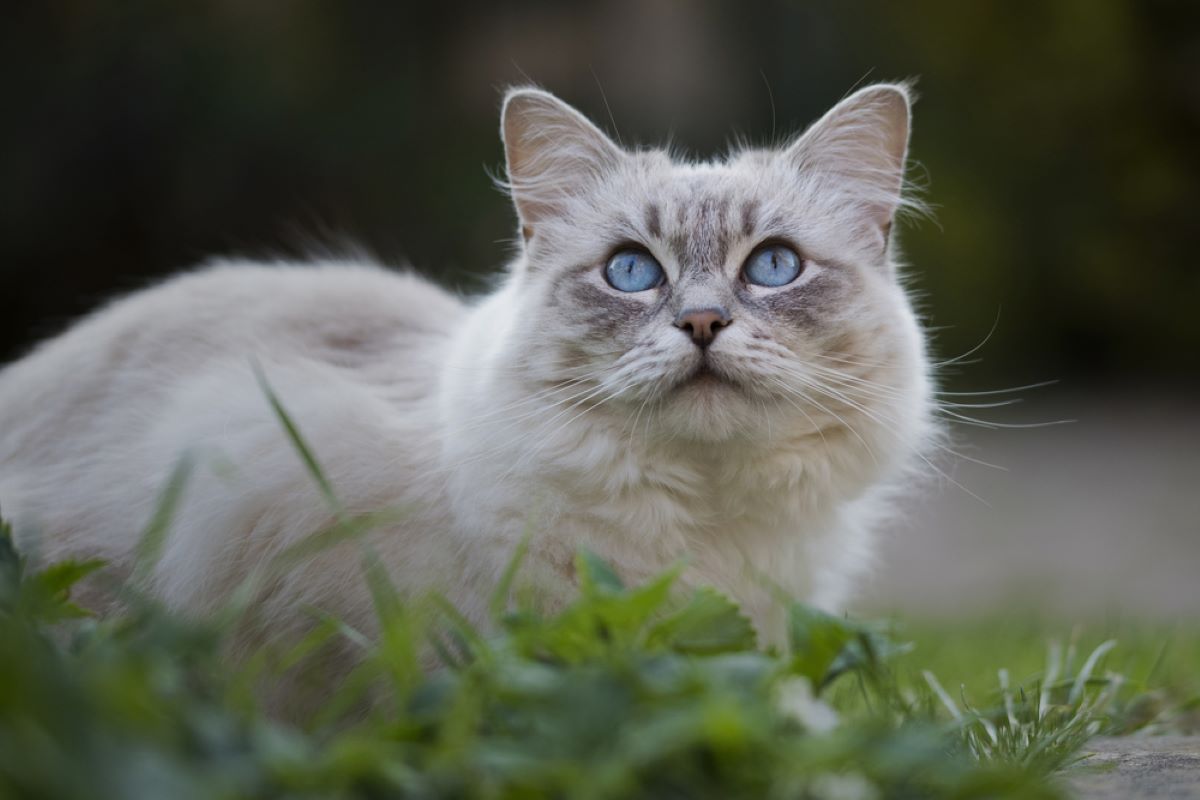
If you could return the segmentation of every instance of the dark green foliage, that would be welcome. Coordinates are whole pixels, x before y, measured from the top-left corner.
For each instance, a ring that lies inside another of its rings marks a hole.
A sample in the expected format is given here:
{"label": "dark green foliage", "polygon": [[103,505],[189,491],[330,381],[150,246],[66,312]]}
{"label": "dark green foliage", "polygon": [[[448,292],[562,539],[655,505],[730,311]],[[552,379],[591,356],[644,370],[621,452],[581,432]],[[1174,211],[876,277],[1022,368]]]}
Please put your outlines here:
{"label": "dark green foliage", "polygon": [[[0,796],[41,798],[334,797],[795,797],[870,796],[891,797],[1058,796],[1044,776],[1064,759],[1038,760],[998,723],[1006,747],[977,748],[987,728],[967,719],[948,723],[936,715],[929,695],[900,688],[887,661],[897,648],[875,630],[798,606],[791,608],[788,652],[758,650],[749,624],[730,600],[705,588],[682,597],[670,572],[643,586],[626,588],[606,564],[585,552],[577,560],[580,596],[558,615],[545,615],[506,601],[508,583],[497,592],[495,631],[473,630],[445,601],[405,602],[366,552],[363,573],[374,594],[383,633],[371,643],[333,619],[321,618],[301,641],[279,642],[234,667],[220,657],[231,614],[216,615],[220,623],[188,621],[136,598],[129,612],[100,621],[83,615],[69,600],[69,586],[99,565],[69,562],[28,571],[6,532],[0,537]],[[363,663],[309,715],[291,725],[267,717],[255,691],[344,637],[363,647]],[[1046,717],[1032,745],[1064,729],[1062,719]],[[1097,706],[1096,696],[1081,690],[1073,709]],[[1065,757],[1083,739],[1075,735],[1066,741]],[[1098,720],[1103,709],[1091,708],[1083,722]],[[1034,707],[1019,700],[1018,715]]]}

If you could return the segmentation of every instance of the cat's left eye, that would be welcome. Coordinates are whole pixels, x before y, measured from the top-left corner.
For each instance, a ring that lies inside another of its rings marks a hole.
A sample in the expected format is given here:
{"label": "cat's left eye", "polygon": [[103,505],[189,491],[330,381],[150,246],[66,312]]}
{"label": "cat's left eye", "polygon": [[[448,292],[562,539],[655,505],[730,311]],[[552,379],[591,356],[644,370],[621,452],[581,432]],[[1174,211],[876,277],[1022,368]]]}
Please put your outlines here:
{"label": "cat's left eye", "polygon": [[665,280],[665,274],[660,264],[650,254],[643,251],[630,249],[619,251],[610,258],[605,268],[605,276],[610,285],[622,292],[641,292],[658,286]]}
{"label": "cat's left eye", "polygon": [[769,287],[776,287],[788,284],[795,280],[804,269],[803,259],[790,247],[780,244],[769,244],[760,247],[754,251],[744,264],[743,274],[748,283]]}

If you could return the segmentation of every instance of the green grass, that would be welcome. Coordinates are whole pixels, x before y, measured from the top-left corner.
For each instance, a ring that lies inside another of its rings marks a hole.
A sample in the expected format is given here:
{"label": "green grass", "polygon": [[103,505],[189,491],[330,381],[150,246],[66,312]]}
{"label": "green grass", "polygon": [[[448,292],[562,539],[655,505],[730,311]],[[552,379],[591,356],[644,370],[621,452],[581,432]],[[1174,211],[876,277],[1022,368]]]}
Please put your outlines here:
{"label": "green grass", "polygon": [[[184,620],[126,587],[127,612],[98,620],[69,602],[70,586],[100,565],[68,563],[30,571],[4,533],[0,535],[0,796],[29,798],[390,797],[600,798],[605,797],[1059,797],[1052,777],[1093,733],[1186,724],[1194,677],[1186,668],[1200,641],[1175,632],[1175,648],[1158,657],[1159,635],[1138,632],[1132,647],[1095,648],[1107,631],[1085,632],[1073,646],[1065,641],[1055,682],[1045,685],[1045,631],[1033,625],[923,628],[885,633],[880,626],[833,618],[796,604],[790,608],[790,645],[785,651],[758,651],[749,624],[730,601],[713,591],[675,592],[671,573],[641,587],[625,587],[600,560],[579,556],[580,597],[559,614],[542,615],[502,584],[495,593],[495,629],[485,634],[465,624],[444,601],[404,602],[369,557],[363,563],[383,629],[374,643],[328,618],[317,618],[304,640],[272,643],[236,665],[221,657],[222,644],[236,631],[244,600],[208,620]],[[318,679],[319,699],[286,724],[268,714],[259,690],[299,669]],[[321,673],[321,651],[340,641],[360,648],[361,665],[339,684]],[[999,691],[998,668],[1008,668],[1008,692]]]}
{"label": "green grass", "polygon": [[912,658],[897,666],[906,673],[917,666],[956,680],[951,688],[956,695],[961,684],[970,697],[997,699],[998,669],[1006,669],[1014,683],[1030,687],[1042,677],[1050,648],[1059,648],[1066,659],[1074,649],[1076,661],[1107,640],[1117,642],[1104,660],[1103,668],[1124,678],[1125,711],[1134,715],[1115,731],[1200,733],[1200,622],[1153,622],[1131,619],[1091,621],[1073,626],[1027,614],[949,621],[907,621],[902,627],[904,638],[913,645]]}

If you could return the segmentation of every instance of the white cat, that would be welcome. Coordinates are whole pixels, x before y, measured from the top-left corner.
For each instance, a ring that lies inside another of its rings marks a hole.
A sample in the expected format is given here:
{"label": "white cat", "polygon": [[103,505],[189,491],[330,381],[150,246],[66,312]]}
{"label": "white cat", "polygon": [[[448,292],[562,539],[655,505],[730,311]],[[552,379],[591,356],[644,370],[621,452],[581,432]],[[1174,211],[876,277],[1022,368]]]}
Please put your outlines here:
{"label": "white cat", "polygon": [[[97,555],[126,572],[167,479],[186,453],[195,463],[149,582],[165,602],[194,612],[216,607],[254,569],[292,543],[331,524],[337,514],[299,457],[256,378],[255,363],[296,422],[348,514],[397,507],[404,514],[370,536],[370,543],[398,586],[409,592],[440,588],[471,620],[484,621],[488,598],[526,531],[532,531],[526,574],[554,599],[569,589],[576,550],[589,547],[634,583],[686,558],[685,583],[713,585],[740,601],[764,634],[777,629],[775,590],[833,609],[868,562],[869,532],[885,508],[884,497],[931,435],[931,393],[923,338],[895,268],[889,232],[900,205],[910,115],[905,85],[875,85],[852,94],[785,149],[740,151],[708,163],[681,162],[658,150],[624,151],[573,109],[546,92],[522,87],[507,94],[501,119],[510,188],[519,219],[521,251],[495,293],[465,302],[415,276],[355,263],[267,264],[221,262],[113,303],[0,373],[0,507],[46,556]],[[280,629],[302,625],[301,607],[316,605],[368,630],[373,616],[356,543],[322,552],[268,585],[259,610]]]}

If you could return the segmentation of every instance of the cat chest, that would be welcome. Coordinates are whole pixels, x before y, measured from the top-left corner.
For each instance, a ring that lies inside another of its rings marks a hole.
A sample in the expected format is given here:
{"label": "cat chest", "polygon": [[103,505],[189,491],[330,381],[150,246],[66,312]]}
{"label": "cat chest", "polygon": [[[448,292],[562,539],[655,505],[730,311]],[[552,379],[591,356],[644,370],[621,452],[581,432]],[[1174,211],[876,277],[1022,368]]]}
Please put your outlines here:
{"label": "cat chest", "polygon": [[701,476],[689,482],[656,480],[651,476],[616,489],[598,486],[587,492],[564,492],[559,509],[566,523],[572,516],[587,536],[618,540],[634,539],[641,543],[680,552],[713,547],[715,543],[756,542],[803,528],[807,513],[802,493],[784,488],[748,484],[744,482]]}

